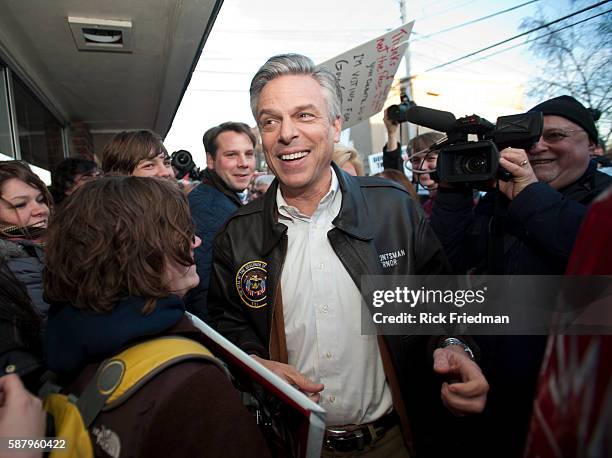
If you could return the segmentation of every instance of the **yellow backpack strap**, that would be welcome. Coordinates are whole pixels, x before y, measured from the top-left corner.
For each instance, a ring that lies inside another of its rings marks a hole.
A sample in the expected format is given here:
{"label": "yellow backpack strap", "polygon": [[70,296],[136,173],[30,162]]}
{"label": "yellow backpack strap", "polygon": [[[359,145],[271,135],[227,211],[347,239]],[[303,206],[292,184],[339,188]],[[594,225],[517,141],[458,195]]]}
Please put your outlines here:
{"label": "yellow backpack strap", "polygon": [[155,339],[131,347],[119,354],[111,361],[121,361],[126,367],[126,372],[118,387],[109,398],[103,410],[109,410],[116,407],[126,400],[145,383],[160,372],[170,366],[189,359],[203,359],[215,364],[225,373],[227,373],[225,366],[203,345],[193,340],[182,337],[167,336]]}
{"label": "yellow backpack strap", "polygon": [[121,404],[150,379],[166,368],[179,362],[191,359],[202,359],[212,362],[226,372],[225,368],[219,360],[212,355],[208,349],[201,344],[193,340],[178,336],[166,336],[140,343],[126,349],[114,357],[107,360],[101,364],[95,376],[85,389],[76,403],[83,418],[84,423],[88,428],[102,410],[106,411],[115,408]]}

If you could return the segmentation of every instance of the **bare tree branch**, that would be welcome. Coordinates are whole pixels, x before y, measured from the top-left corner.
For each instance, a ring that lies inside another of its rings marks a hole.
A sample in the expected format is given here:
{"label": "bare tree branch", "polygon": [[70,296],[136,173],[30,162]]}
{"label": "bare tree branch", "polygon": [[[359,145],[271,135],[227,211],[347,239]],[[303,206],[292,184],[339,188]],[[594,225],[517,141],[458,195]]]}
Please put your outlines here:
{"label": "bare tree branch", "polygon": [[[568,94],[580,100],[585,106],[599,109],[603,113],[598,123],[601,136],[607,141],[612,134],[612,13],[606,13],[594,19],[574,25],[570,19],[545,28],[549,33],[534,41],[530,48],[534,55],[541,58],[542,64],[530,82],[528,94],[542,98]],[[529,30],[550,22],[541,11],[533,18],[525,18],[519,27],[523,30]],[[581,0],[571,0],[567,3],[575,8],[581,7],[588,2]],[[563,26],[567,27],[555,33],[555,31]],[[605,7],[598,10],[604,13]]]}

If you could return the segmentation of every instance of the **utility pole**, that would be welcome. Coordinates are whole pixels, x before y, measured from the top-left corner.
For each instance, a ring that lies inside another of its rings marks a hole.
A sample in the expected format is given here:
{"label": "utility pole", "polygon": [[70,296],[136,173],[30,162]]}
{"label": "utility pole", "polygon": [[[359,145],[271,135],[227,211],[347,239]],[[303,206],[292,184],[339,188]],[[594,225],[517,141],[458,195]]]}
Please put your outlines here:
{"label": "utility pole", "polygon": [[[399,0],[400,12],[400,17],[401,25],[405,24],[407,20],[406,13],[406,0]],[[409,43],[406,49],[405,56],[406,73],[406,77],[409,77],[411,72],[410,65],[410,47]],[[412,99],[411,94],[408,94],[411,99]],[[409,86],[406,91],[410,90]]]}
{"label": "utility pole", "polygon": [[[413,101],[412,87],[412,83],[410,78],[411,74],[410,57],[410,43],[408,42],[404,57],[405,63],[405,78],[402,79],[405,81],[405,93],[408,97],[410,101]],[[404,123],[402,130],[401,141],[403,145],[408,145],[408,141],[416,135],[416,130],[415,126],[409,123]],[[399,0],[401,26],[407,22],[406,7],[406,0]]]}

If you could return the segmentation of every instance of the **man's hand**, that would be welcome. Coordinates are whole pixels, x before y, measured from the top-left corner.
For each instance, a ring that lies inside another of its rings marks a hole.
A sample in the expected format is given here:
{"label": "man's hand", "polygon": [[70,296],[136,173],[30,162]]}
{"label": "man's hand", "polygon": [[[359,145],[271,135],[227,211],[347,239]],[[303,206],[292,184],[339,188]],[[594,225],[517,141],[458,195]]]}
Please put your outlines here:
{"label": "man's hand", "polygon": [[444,381],[441,391],[441,397],[444,404],[451,412],[458,416],[482,412],[485,406],[489,385],[477,364],[469,358],[464,349],[457,345],[451,345],[445,348],[440,348],[434,351],[434,371],[442,375],[446,375],[461,380],[461,382],[450,384]]}
{"label": "man's hand", "polygon": [[313,402],[318,403],[320,399],[320,392],[324,389],[324,385],[319,383],[315,383],[299,372],[292,366],[282,363],[274,361],[263,359],[255,355],[251,355],[251,357],[268,369],[308,396]]}
{"label": "man's hand", "polygon": [[511,201],[526,187],[530,184],[538,181],[528,159],[526,152],[522,149],[506,148],[501,151],[500,164],[502,167],[512,174],[512,179],[507,182],[500,180],[499,184],[500,189]]}
{"label": "man's hand", "polygon": [[[18,376],[13,374],[9,374],[0,378],[0,437],[18,437],[39,438],[43,437],[45,430],[46,415],[42,408],[42,404],[41,400],[29,393],[24,387]],[[19,454],[20,457],[24,458],[41,456],[43,454],[37,451],[33,451],[26,454]],[[5,454],[0,452],[0,457],[9,456],[13,456],[12,452]]]}
{"label": "man's hand", "polygon": [[385,109],[384,114],[383,121],[387,131],[388,136],[387,143],[387,150],[391,151],[397,149],[399,143],[398,140],[399,124],[395,121],[389,118],[388,113],[388,109]]}

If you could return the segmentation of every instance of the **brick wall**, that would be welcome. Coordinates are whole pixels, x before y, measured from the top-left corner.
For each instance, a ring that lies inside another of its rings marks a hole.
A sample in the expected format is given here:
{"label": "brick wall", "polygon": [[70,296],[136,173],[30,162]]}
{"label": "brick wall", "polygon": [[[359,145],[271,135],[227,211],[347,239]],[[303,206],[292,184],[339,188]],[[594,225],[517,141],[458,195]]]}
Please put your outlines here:
{"label": "brick wall", "polygon": [[83,122],[75,122],[70,125],[71,149],[70,156],[75,157],[80,157],[89,160],[95,160],[94,155],[93,139],[87,124]]}

